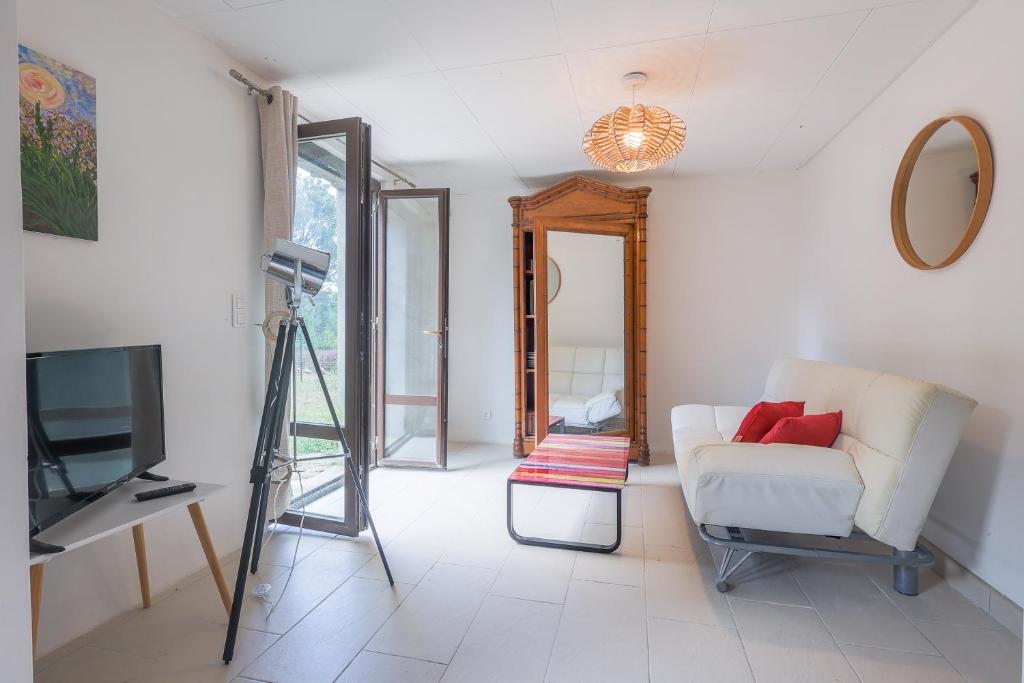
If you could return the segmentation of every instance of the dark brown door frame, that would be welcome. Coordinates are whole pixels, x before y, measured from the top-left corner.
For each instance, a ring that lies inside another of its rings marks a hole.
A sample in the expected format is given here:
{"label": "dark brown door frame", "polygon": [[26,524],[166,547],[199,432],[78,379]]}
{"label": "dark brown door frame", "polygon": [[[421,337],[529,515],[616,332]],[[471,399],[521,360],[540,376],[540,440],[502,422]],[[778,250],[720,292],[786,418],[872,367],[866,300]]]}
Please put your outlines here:
{"label": "dark brown door frame", "polygon": [[[345,170],[346,195],[345,216],[345,329],[343,353],[345,370],[343,428],[363,490],[369,495],[368,489],[370,416],[368,407],[370,396],[370,375],[369,358],[370,344],[369,315],[372,303],[370,280],[371,270],[372,227],[370,217],[370,159],[371,141],[370,126],[357,117],[298,125],[298,141],[344,136],[346,149]],[[356,537],[367,525],[360,512],[350,471],[345,467],[344,521],[307,514],[302,526],[311,529]],[[333,425],[324,430],[324,425],[298,422],[290,428],[296,436],[333,439]],[[300,513],[288,511],[278,519],[282,524],[298,526],[301,520]]]}
{"label": "dark brown door frame", "polygon": [[[375,403],[376,407],[374,455],[375,463],[411,467],[447,469],[448,373],[449,235],[449,212],[450,190],[446,188],[418,188],[399,190],[381,190],[379,194],[380,202],[377,214],[377,231],[376,334]],[[438,308],[439,314],[439,352],[436,402],[425,396],[393,396],[385,393],[386,339],[386,262],[387,200],[393,198],[438,198],[439,254]],[[437,405],[437,448],[435,462],[388,458],[384,454],[384,417],[386,404],[421,405],[433,405]]]}

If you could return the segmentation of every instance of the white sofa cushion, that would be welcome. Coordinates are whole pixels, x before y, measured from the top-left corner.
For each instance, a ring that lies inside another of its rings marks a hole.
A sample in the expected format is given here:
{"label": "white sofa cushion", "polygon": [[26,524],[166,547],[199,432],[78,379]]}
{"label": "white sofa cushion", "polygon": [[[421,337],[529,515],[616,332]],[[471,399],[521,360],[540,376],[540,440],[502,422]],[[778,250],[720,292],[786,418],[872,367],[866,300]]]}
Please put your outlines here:
{"label": "white sofa cushion", "polygon": [[855,515],[864,487],[850,454],[836,449],[784,444],[773,445],[720,443],[695,447],[689,454],[688,476],[684,486],[686,499],[694,521],[705,524],[798,533],[847,536],[852,529]]}

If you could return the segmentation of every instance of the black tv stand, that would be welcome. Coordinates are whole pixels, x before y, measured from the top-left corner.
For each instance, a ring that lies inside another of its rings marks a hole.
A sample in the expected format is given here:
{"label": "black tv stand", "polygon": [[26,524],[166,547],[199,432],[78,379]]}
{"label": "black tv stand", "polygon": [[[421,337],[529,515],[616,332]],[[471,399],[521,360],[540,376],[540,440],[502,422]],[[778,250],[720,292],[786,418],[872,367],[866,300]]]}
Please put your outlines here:
{"label": "black tv stand", "polygon": [[30,554],[53,554],[66,551],[64,547],[46,543],[30,537]]}
{"label": "black tv stand", "polygon": [[169,477],[152,473],[147,471],[144,471],[136,477],[146,481],[158,482],[162,482],[169,481]]}

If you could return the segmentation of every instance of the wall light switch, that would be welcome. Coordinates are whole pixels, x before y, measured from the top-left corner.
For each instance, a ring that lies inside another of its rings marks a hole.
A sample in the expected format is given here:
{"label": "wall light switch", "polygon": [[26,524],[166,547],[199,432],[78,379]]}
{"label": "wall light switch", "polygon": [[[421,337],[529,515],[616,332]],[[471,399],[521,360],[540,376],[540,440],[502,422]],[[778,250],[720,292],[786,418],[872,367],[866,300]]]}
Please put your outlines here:
{"label": "wall light switch", "polygon": [[233,294],[231,299],[232,305],[231,323],[233,328],[242,328],[248,325],[249,319],[248,303],[245,295],[241,294]]}
{"label": "wall light switch", "polygon": [[482,419],[485,421],[490,421],[492,418],[492,411],[488,409],[489,410],[486,410],[482,411]]}

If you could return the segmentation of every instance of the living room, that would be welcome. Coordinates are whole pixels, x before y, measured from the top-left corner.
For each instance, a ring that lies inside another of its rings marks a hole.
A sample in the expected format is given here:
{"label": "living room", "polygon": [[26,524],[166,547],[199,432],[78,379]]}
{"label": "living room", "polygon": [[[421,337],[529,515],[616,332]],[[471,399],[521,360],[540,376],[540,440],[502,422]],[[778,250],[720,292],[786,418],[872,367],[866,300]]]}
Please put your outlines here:
{"label": "living room", "polygon": [[[1020,287],[1021,162],[1024,94],[1014,85],[1024,7],[1014,0],[745,0],[332,2],[328,0],[16,0],[0,3],[0,36],[12,65],[0,74],[0,222],[0,301],[8,314],[0,345],[5,393],[0,431],[11,444],[0,507],[9,521],[0,537],[0,653],[10,681],[1017,681],[1021,678],[1024,551],[1017,541],[1024,470],[1023,326],[1011,300]],[[54,431],[130,417],[129,440],[103,446],[124,460],[124,472],[83,466],[96,433],[62,446]],[[922,190],[930,167],[963,151],[952,190]],[[122,357],[131,398],[109,405]],[[181,482],[197,487],[148,501],[133,496]]]}

